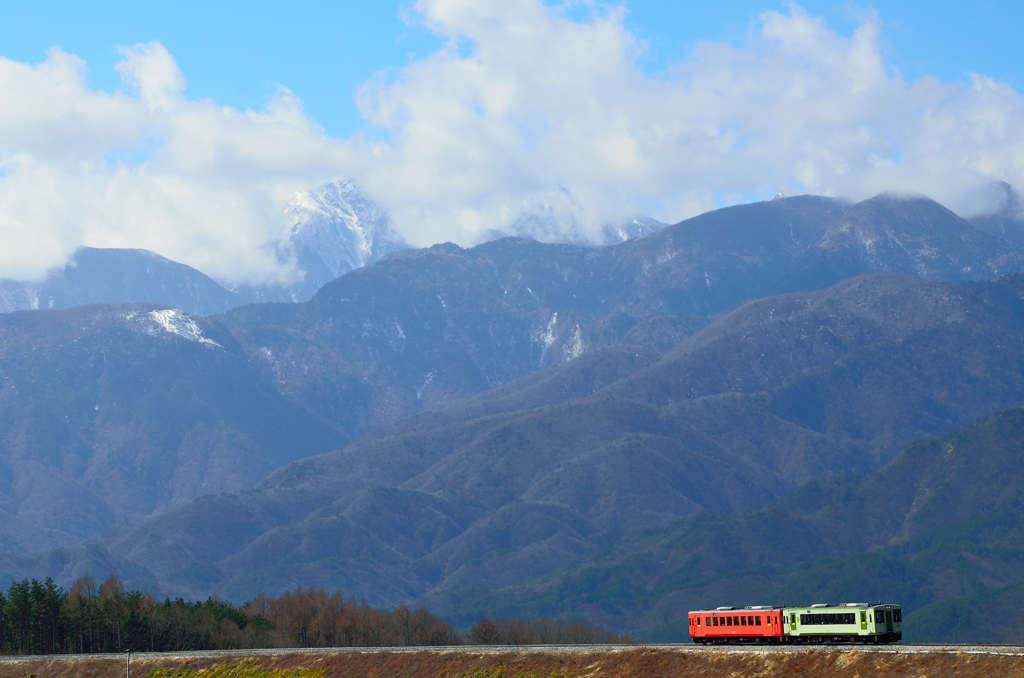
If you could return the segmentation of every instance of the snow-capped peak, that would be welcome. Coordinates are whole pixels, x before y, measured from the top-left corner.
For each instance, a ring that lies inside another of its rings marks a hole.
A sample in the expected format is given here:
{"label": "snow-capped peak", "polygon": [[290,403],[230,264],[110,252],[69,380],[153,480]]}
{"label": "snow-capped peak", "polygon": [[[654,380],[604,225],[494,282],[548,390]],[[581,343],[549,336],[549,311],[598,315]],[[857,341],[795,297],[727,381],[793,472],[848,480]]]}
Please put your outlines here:
{"label": "snow-capped peak", "polygon": [[386,253],[409,247],[396,231],[388,214],[346,178],[309,190],[297,192],[286,210],[290,231],[289,242],[300,266],[321,284],[378,259]]}

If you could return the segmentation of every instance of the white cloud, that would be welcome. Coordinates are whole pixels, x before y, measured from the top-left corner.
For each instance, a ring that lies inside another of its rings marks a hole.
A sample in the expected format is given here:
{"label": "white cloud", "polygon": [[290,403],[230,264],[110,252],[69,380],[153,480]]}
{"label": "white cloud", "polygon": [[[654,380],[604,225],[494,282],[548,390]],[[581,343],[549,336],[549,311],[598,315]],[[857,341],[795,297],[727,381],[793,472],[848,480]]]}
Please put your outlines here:
{"label": "white cloud", "polygon": [[623,26],[624,8],[595,8],[589,20],[577,21],[537,0],[420,0],[415,7],[425,26],[450,40],[448,47],[405,68],[393,82],[381,78],[362,87],[357,102],[379,142],[330,138],[303,112],[300,102],[282,88],[263,112],[243,111],[185,97],[185,78],[159,42],[127,48],[119,67],[129,93],[97,93],[84,84],[85,63],[56,49],[37,66],[0,59],[0,276],[37,277],[79,245],[144,247],[197,267],[225,281],[252,282],[290,276],[261,245],[283,237],[283,207],[292,192],[345,173],[388,207],[408,241],[423,245],[449,239],[469,245],[493,229],[507,227],[525,213],[555,221],[565,237],[587,237],[605,223],[641,210],[672,221],[715,206],[715,196],[813,192],[864,198],[885,189],[925,193],[958,210],[977,209],[978,187],[996,178],[1024,187],[1024,99],[1008,85],[974,74],[966,87],[926,78],[907,83],[881,55],[877,25],[869,18],[848,38],[794,6],[787,14],[766,11],[744,45],[701,42],[687,60],[658,75],[645,75],[636,64],[645,47]]}
{"label": "white cloud", "polygon": [[391,206],[399,223],[421,223],[427,241],[443,238],[456,223],[467,234],[492,227],[540,204],[575,218],[575,226],[593,234],[600,224],[653,204],[663,220],[676,220],[715,206],[716,191],[736,195],[815,192],[862,198],[884,190],[921,192],[959,208],[972,188],[995,178],[1022,185],[1024,175],[1024,101],[1011,87],[976,75],[966,89],[927,78],[908,84],[885,63],[879,46],[877,25],[869,18],[849,37],[840,36],[795,6],[788,14],[765,12],[759,27],[742,46],[705,42],[666,75],[646,76],[635,63],[643,47],[623,25],[623,10],[597,11],[588,23],[572,22],[558,9],[530,0],[483,3],[466,0],[422,0],[416,5],[428,27],[450,40],[449,48],[407,68],[395,83],[368,85],[359,95],[363,113],[372,124],[389,131],[392,142],[367,185]]}
{"label": "white cloud", "polygon": [[228,282],[254,282],[286,278],[295,272],[279,264],[264,244],[281,239],[285,227],[281,207],[294,191],[337,176],[359,145],[327,137],[304,113],[299,102],[285,89],[276,94],[264,112],[242,111],[184,97],[185,80],[170,54],[158,42],[122,49],[123,61],[117,66],[132,94],[93,92],[84,84],[85,64],[78,58],[53,49],[42,64],[31,65],[0,59],[0,225],[0,276],[24,279],[41,277],[48,268],[62,264],[77,246],[142,247],[189,264]]}

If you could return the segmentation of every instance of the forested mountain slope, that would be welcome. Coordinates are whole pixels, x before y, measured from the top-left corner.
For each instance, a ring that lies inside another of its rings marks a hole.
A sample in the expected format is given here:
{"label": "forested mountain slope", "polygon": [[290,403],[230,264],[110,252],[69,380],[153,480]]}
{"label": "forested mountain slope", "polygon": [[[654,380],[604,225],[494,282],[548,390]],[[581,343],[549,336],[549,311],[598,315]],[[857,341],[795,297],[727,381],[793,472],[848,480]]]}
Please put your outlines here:
{"label": "forested mountain slope", "polygon": [[[553,570],[633,533],[708,509],[729,512],[759,509],[815,479],[876,471],[912,440],[945,433],[1024,399],[1024,276],[1013,276],[988,283],[938,284],[893,274],[855,278],[827,290],[753,301],[705,328],[659,360],[648,348],[621,346],[597,351],[467,401],[450,410],[425,414],[361,439],[342,450],[311,458],[271,475],[253,491],[208,498],[158,516],[105,542],[110,556],[130,561],[171,591],[218,592],[238,598],[300,584],[339,587],[378,603],[426,597],[439,606],[453,603],[475,587],[501,588]],[[205,563],[200,577],[192,564]]]}
{"label": "forested mountain slope", "polygon": [[4,549],[18,551],[76,542],[119,524],[135,522],[149,515],[206,494],[250,487],[269,471],[293,460],[341,443],[336,434],[286,398],[251,369],[237,342],[220,324],[151,305],[83,306],[65,311],[17,312],[0,316],[0,514],[4,515],[0,532]]}
{"label": "forested mountain slope", "polygon": [[[682,640],[687,636],[686,611],[706,606],[890,600],[901,602],[905,611],[905,639],[919,641],[997,641],[1021,638],[1024,622],[1018,614],[1005,615],[999,625],[972,611],[970,616],[979,626],[959,618],[972,601],[994,604],[998,593],[1018,597],[1024,576],[1024,553],[1020,538],[1024,509],[1024,410],[1016,408],[990,416],[942,438],[913,443],[875,475],[814,481],[785,498],[753,514],[725,514],[708,510],[658,529],[636,534],[548,576],[494,594],[466,591],[467,597],[446,610],[457,621],[486,609],[489,614],[578,614],[620,629],[646,630],[648,638]],[[967,596],[958,603],[938,603]]]}

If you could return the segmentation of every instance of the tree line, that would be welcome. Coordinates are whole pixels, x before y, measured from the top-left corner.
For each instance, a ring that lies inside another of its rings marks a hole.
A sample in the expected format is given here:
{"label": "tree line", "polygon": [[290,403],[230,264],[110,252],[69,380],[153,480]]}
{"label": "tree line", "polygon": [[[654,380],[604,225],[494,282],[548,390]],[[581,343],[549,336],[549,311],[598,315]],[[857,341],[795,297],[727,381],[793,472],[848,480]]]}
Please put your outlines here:
{"label": "tree line", "polygon": [[615,643],[632,641],[585,623],[553,620],[480,620],[466,635],[422,607],[415,611],[403,605],[389,611],[371,607],[364,602],[314,588],[298,589],[275,598],[262,595],[239,607],[214,597],[201,602],[166,598],[161,602],[150,593],[128,590],[114,573],[101,584],[86,573],[66,591],[50,579],[14,581],[0,596],[0,654],[28,655],[163,651],[304,647],[431,646],[473,644]]}

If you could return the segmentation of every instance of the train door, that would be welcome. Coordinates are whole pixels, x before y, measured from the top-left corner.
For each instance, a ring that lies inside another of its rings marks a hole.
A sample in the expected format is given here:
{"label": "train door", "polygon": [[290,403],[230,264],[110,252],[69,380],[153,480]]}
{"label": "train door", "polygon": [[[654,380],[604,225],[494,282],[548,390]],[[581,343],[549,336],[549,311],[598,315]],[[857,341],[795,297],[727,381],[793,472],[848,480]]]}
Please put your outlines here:
{"label": "train door", "polygon": [[858,614],[860,614],[860,627],[861,631],[867,631],[868,627],[867,618],[867,611],[862,611]]}
{"label": "train door", "polygon": [[885,612],[885,618],[886,632],[891,634],[893,631],[893,615],[891,609],[887,609]]}

